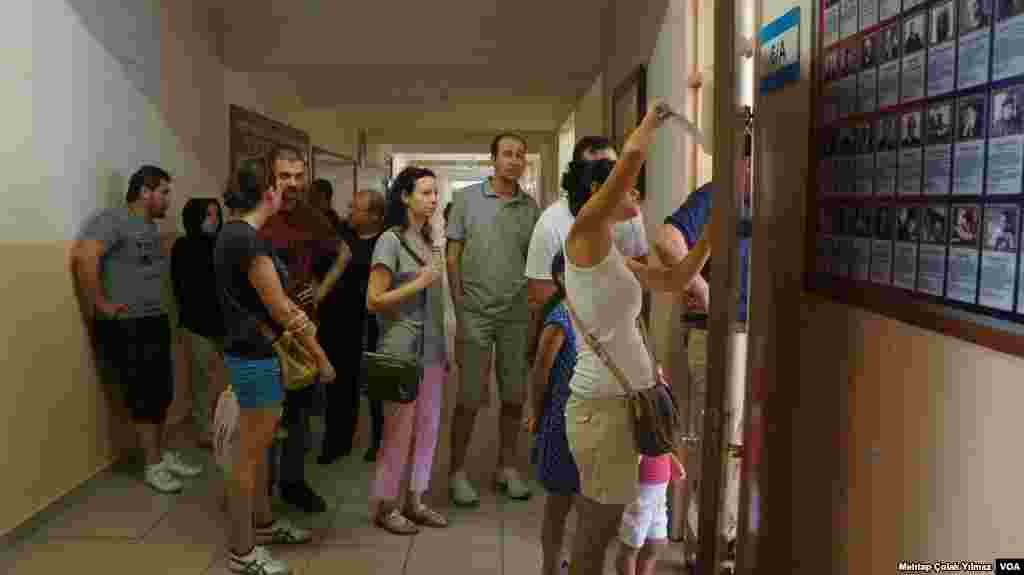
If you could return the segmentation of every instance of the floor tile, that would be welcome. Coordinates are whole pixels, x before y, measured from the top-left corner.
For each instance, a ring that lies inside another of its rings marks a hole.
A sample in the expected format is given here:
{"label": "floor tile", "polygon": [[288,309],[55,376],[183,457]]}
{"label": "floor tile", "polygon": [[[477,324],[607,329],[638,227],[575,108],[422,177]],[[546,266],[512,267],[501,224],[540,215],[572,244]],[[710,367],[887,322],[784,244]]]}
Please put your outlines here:
{"label": "floor tile", "polygon": [[155,544],[108,540],[89,540],[81,539],[42,544],[32,544],[23,549],[10,570],[5,572],[14,575],[51,575],[57,573],[96,572],[106,575],[133,575],[141,573],[158,573],[172,575],[202,575],[214,561],[215,546],[209,545]]}
{"label": "floor tile", "polygon": [[501,545],[499,537],[478,537],[471,541],[452,537],[431,537],[420,535],[415,538],[411,549],[406,568],[406,575],[432,575],[439,572],[465,574],[488,574],[493,575],[502,573]]}
{"label": "floor tile", "polygon": [[[305,566],[306,571],[301,575],[336,575],[340,573],[346,575],[402,575],[407,557],[405,553],[382,553],[379,548],[371,547],[358,547],[333,545],[316,547],[309,550],[309,558]],[[443,570],[434,572],[448,572]]]}
{"label": "floor tile", "polygon": [[126,481],[119,476],[95,488],[94,492],[85,497],[77,504],[62,514],[42,532],[48,538],[63,537],[100,537],[138,539],[147,533],[172,509],[180,495],[159,494],[137,479]]}

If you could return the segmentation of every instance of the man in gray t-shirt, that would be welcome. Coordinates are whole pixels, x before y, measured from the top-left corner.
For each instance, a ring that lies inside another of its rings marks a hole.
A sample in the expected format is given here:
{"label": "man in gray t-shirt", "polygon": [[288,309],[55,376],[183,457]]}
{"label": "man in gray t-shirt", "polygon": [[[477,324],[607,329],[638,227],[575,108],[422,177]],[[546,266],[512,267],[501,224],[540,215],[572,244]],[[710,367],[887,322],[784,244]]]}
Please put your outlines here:
{"label": "man in gray t-shirt", "polygon": [[162,301],[162,284],[168,258],[155,220],[163,218],[167,212],[171,178],[168,173],[156,166],[143,166],[130,178],[126,206],[101,211],[86,223],[73,250],[73,272],[81,289],[85,314],[94,327],[97,362],[107,366],[116,379],[145,453],[145,482],[160,492],[178,492],[183,484],[173,475],[194,476],[201,473],[201,468],[186,464],[177,453],[162,450],[162,440],[168,407],[174,397],[170,326]]}

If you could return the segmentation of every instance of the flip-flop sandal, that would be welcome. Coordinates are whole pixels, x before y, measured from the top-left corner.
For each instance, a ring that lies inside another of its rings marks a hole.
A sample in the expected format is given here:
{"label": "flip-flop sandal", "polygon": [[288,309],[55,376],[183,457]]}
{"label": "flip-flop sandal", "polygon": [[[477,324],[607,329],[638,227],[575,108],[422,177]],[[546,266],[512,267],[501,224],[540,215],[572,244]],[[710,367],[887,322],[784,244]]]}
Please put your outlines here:
{"label": "flip-flop sandal", "polygon": [[448,526],[448,521],[441,514],[423,505],[421,505],[416,508],[408,507],[405,512],[405,516],[413,522],[419,525],[436,528],[443,528]]}
{"label": "flip-flop sandal", "polygon": [[381,528],[395,535],[414,535],[419,533],[419,528],[396,509],[384,514],[379,514],[374,522]]}

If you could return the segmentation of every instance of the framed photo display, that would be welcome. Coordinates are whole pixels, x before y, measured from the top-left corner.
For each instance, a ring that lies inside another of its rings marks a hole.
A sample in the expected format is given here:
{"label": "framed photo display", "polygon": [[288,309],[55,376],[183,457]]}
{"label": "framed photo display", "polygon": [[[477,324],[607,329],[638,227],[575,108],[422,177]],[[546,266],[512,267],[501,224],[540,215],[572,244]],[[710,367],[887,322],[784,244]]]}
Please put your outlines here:
{"label": "framed photo display", "polygon": [[1020,242],[1024,211],[1024,0],[817,0],[813,87],[812,182],[809,188],[805,286],[811,292],[1024,358],[1024,269]]}

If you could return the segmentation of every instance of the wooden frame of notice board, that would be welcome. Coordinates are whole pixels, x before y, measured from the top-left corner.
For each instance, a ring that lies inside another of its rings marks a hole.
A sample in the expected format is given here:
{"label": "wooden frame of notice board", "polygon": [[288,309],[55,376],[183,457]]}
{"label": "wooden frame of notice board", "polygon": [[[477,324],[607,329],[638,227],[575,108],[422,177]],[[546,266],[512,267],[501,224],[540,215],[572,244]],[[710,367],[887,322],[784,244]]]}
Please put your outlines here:
{"label": "wooden frame of notice board", "polygon": [[1024,356],[1024,291],[1021,233],[1024,196],[1024,35],[1011,42],[1024,20],[1021,3],[993,0],[816,0],[812,81],[811,176],[809,180],[804,285],[809,292],[1009,354]]}
{"label": "wooden frame of notice board", "polygon": [[229,174],[234,174],[241,162],[246,159],[255,158],[266,159],[276,145],[288,145],[294,147],[303,154],[307,167],[306,173],[307,185],[311,182],[311,147],[309,135],[305,132],[236,105],[229,105]]}

